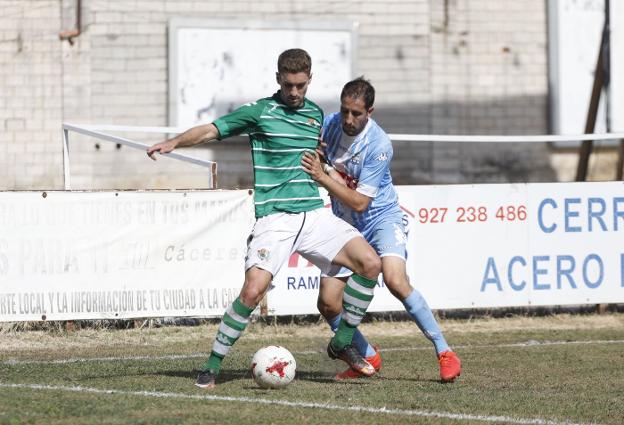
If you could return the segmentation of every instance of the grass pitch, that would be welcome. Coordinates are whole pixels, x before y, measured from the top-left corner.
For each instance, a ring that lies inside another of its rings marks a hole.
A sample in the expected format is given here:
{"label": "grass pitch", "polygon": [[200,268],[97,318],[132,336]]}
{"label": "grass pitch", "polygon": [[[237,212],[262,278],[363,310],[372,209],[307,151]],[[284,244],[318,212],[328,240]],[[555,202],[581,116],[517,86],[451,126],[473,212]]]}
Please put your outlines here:
{"label": "grass pitch", "polygon": [[[412,322],[373,322],[360,327],[372,342],[380,345],[384,366],[377,377],[336,383],[332,378],[344,365],[328,358],[324,352],[330,333],[323,324],[287,325],[252,324],[224,362],[217,389],[207,392],[194,387],[195,372],[207,356],[217,325],[111,330],[81,330],[73,332],[7,331],[0,333],[0,424],[8,424],[248,424],[408,424],[525,424],[529,425],[624,424],[624,315],[620,314],[596,315],[440,321],[446,337],[463,361],[463,374],[454,384],[439,384],[437,364],[432,347]],[[283,345],[292,351],[298,364],[296,381],[283,390],[260,390],[250,378],[249,362],[256,349],[269,344]]]}

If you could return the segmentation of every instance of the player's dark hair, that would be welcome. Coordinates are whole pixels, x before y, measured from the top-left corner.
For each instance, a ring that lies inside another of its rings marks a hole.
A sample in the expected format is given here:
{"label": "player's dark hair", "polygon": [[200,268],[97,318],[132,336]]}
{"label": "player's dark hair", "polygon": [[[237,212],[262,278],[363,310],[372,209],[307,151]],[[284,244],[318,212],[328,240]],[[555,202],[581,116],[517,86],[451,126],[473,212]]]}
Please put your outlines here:
{"label": "player's dark hair", "polygon": [[362,76],[361,76],[345,84],[342,90],[341,95],[341,100],[346,97],[356,99],[361,97],[364,100],[365,108],[368,109],[373,106],[375,98],[375,90],[371,83]]}
{"label": "player's dark hair", "polygon": [[278,66],[278,73],[297,73],[304,72],[310,75],[311,73],[311,57],[306,51],[302,49],[295,48],[286,50],[279,55],[277,67]]}

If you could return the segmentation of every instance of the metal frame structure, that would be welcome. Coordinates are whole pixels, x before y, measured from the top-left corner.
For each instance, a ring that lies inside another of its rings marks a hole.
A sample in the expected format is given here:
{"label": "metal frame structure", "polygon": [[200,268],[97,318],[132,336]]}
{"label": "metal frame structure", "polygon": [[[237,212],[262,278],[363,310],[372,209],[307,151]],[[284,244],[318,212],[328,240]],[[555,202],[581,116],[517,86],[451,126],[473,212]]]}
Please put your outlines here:
{"label": "metal frame structure", "polygon": [[[164,134],[180,134],[185,130],[174,127],[151,127],[131,126],[109,125],[83,125],[63,123],[62,127],[63,133],[63,154],[64,190],[71,190],[70,154],[69,145],[69,132],[71,131],[106,141],[145,151],[149,145],[126,138],[106,133],[111,131],[124,132],[157,133]],[[217,162],[207,160],[176,152],[172,152],[164,155],[172,158],[202,166],[210,169],[210,180],[209,185],[211,189],[217,189]]]}
{"label": "metal frame structure", "polygon": [[[605,133],[601,134],[555,135],[520,135],[514,136],[486,135],[438,135],[416,134],[388,134],[392,141],[413,142],[460,143],[550,143],[576,141],[580,142],[606,140],[624,140],[624,133]],[[107,133],[112,131],[123,132],[157,133],[164,134],[180,134],[185,130],[177,127],[152,127],[109,125],[82,125],[63,123],[63,154],[64,186],[65,190],[71,190],[70,160],[69,149],[69,132],[71,131],[106,141],[145,151],[149,145]],[[217,189],[217,162],[207,160],[176,152],[170,152],[166,156],[205,167],[211,170],[210,189]],[[617,179],[620,180],[622,172],[620,168]]]}

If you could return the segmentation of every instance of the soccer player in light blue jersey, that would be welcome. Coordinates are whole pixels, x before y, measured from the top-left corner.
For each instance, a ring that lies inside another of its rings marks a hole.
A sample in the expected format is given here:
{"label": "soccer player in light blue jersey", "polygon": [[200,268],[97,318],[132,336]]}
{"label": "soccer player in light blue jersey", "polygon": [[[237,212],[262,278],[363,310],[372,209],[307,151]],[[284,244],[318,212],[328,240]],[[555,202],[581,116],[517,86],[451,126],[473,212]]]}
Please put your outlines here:
{"label": "soccer player in light blue jersey", "polygon": [[373,298],[381,263],[377,254],[354,227],[333,215],[325,209],[316,184],[302,169],[300,162],[304,152],[316,150],[324,115],[319,107],[305,97],[312,76],[310,55],[302,49],[288,49],[278,57],[276,79],[280,90],[272,96],[248,103],[209,124],[196,126],[173,138],[148,147],[147,153],[153,160],[156,153],[164,154],[181,147],[219,140],[242,133],[249,135],[252,152],[254,176],[254,201],[257,220],[249,237],[245,262],[245,279],[238,298],[227,308],[217,331],[210,356],[202,366],[195,385],[204,389],[214,389],[223,360],[246,328],[251,314],[267,291],[272,280],[293,252],[297,252],[326,272],[336,265],[351,267],[356,273],[349,277],[345,288],[352,296],[343,298],[341,293],[333,293],[339,303],[344,302],[344,315],[337,331],[327,346],[327,353],[332,358],[342,360],[369,377],[376,371],[358,352],[352,344],[353,335]]}
{"label": "soccer player in light blue jersey", "polygon": [[[369,82],[361,77],[345,84],[341,94],[341,111],[327,117],[324,121],[322,154],[326,164],[321,163],[319,155],[310,153],[304,155],[302,165],[315,181],[327,189],[330,194],[334,214],[356,227],[381,257],[383,279],[390,292],[399,300],[424,334],[434,345],[440,368],[440,377],[443,382],[451,382],[461,374],[461,361],[449,347],[428,305],[422,295],[410,285],[406,270],[406,230],[396,191],[392,183],[390,171],[393,149],[389,137],[372,118],[375,90]],[[341,305],[339,299],[344,286],[344,280],[352,273],[347,268],[322,274],[318,305],[319,311],[328,321],[333,330],[337,329],[341,319]],[[360,332],[356,331],[352,342],[358,350],[378,371],[381,367],[381,358],[377,349],[372,347]],[[360,377],[360,373],[351,368],[336,375],[337,380]],[[350,297],[349,291],[345,289],[344,298]]]}

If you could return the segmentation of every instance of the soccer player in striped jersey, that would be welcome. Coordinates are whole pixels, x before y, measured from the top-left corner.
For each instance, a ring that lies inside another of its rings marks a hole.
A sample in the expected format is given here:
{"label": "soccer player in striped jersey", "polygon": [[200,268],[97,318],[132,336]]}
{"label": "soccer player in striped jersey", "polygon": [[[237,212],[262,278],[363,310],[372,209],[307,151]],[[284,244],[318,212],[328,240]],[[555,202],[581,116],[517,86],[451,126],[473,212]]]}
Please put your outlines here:
{"label": "soccer player in striped jersey", "polygon": [[319,140],[323,114],[320,108],[305,97],[312,76],[310,56],[302,49],[285,50],[279,57],[276,78],[280,90],[272,96],[249,103],[207,125],[196,126],[176,137],[154,145],[146,151],[153,160],[155,153],[165,154],[178,147],[191,146],[204,141],[213,141],[244,133],[248,134],[251,143],[255,188],[254,198],[256,221],[248,242],[245,264],[245,280],[239,296],[226,310],[217,332],[210,356],[202,366],[196,382],[198,388],[213,389],[224,358],[247,326],[250,315],[266,293],[273,278],[292,253],[297,252],[327,273],[338,265],[348,267],[355,272],[348,280],[344,292],[334,294],[345,313],[338,329],[328,345],[327,351],[330,357],[343,360],[359,373],[369,376],[375,373],[375,369],[358,353],[351,343],[355,331],[370,303],[381,267],[381,261],[373,249],[353,226],[338,218],[324,207],[317,185],[303,169],[301,159],[304,152],[314,152]]}
{"label": "soccer player in striped jersey", "polygon": [[[327,117],[324,122],[322,155],[326,162],[322,167],[318,154],[305,154],[302,163],[312,178],[327,189],[331,195],[333,213],[350,223],[360,231],[381,257],[383,279],[390,292],[403,303],[404,307],[427,338],[432,341],[438,358],[441,381],[452,382],[461,372],[461,361],[450,349],[430,309],[421,294],[410,285],[406,271],[406,230],[396,191],[392,183],[390,168],[393,152],[391,141],[383,130],[371,117],[375,93],[373,86],[361,77],[347,83],[341,92],[341,111]],[[339,300],[342,285],[338,277],[330,277],[325,274],[321,280],[318,304],[319,310],[328,321],[333,329],[337,329],[341,320],[341,306]],[[353,343],[361,354],[378,370],[381,366],[381,358],[377,350],[371,346],[361,333],[356,330]],[[343,379],[361,376],[359,372],[350,368],[335,377]],[[344,269],[333,276],[349,276],[351,271]]]}

